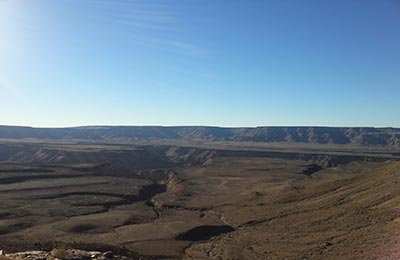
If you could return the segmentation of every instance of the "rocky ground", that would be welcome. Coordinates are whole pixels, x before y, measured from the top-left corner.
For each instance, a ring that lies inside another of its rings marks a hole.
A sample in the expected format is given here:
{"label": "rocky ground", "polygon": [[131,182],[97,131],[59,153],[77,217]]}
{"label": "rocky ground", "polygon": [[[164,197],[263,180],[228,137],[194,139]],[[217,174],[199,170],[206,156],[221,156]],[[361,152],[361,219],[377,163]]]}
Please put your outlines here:
{"label": "rocky ground", "polygon": [[157,146],[136,147],[90,144],[47,144],[5,145],[0,152],[0,158],[4,157],[0,167],[0,248],[7,252],[0,259],[156,259],[161,260],[238,259],[398,259],[399,238],[400,204],[400,170],[399,155],[396,151],[324,150],[297,149],[291,150],[259,151],[252,147],[219,147],[219,149]]}
{"label": "rocky ground", "polygon": [[54,249],[50,252],[42,251],[31,251],[16,253],[8,254],[2,253],[4,254],[0,256],[0,260],[8,260],[12,259],[19,260],[77,260],[91,260],[89,259],[98,260],[144,260],[144,258],[131,256],[129,257],[125,256],[115,255],[110,251],[106,252],[91,251],[87,251],[72,249]]}

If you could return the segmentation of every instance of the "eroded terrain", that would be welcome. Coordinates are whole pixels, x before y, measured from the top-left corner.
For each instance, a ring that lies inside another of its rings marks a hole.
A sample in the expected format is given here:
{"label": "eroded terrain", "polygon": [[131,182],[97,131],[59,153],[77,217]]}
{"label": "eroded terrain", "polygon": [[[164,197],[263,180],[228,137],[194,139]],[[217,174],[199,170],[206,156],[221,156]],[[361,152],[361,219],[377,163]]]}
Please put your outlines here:
{"label": "eroded terrain", "polygon": [[17,142],[11,140],[1,144],[0,187],[0,248],[10,252],[33,250],[51,250],[54,245],[89,250],[128,252],[143,259],[387,259],[397,259],[399,245],[397,240],[400,194],[398,184],[400,177],[399,150],[351,148],[301,146],[291,147],[228,143],[128,143],[122,145],[118,143],[42,142],[31,141]]}

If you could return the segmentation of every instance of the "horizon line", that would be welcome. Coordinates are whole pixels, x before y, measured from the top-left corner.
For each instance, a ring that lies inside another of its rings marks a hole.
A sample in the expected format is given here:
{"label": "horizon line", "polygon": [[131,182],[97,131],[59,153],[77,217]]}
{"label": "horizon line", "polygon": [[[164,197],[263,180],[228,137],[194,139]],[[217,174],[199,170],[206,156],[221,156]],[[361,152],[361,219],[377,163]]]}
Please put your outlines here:
{"label": "horizon line", "polygon": [[96,127],[156,127],[169,128],[192,127],[220,128],[227,128],[225,129],[234,128],[254,128],[252,129],[261,128],[364,128],[385,129],[400,129],[400,127],[392,126],[343,126],[321,125],[271,125],[249,126],[232,126],[210,125],[150,125],[152,124],[147,125],[113,124],[108,124],[103,125],[99,124],[87,125],[63,126],[48,126],[16,125],[0,124],[0,127],[18,127],[22,128],[45,129],[66,129],[91,127],[95,128]]}

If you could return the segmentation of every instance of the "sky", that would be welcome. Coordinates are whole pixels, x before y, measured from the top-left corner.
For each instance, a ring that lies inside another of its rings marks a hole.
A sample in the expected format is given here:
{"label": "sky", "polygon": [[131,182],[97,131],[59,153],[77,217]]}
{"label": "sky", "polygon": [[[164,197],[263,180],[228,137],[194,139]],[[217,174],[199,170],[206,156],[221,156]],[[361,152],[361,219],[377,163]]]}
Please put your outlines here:
{"label": "sky", "polygon": [[183,0],[0,0],[0,125],[19,125],[41,127],[59,127],[89,125],[184,125],[247,126],[355,126],[400,127],[400,1],[395,0]]}

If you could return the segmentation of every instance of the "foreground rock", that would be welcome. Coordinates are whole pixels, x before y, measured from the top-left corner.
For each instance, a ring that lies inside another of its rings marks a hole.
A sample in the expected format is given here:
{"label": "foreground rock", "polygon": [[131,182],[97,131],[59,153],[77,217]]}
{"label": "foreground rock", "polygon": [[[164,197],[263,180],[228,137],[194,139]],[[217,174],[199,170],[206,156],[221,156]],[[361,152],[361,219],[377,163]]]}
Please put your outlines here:
{"label": "foreground rock", "polygon": [[50,252],[42,251],[30,251],[10,254],[6,254],[0,257],[1,260],[13,259],[18,260],[60,260],[58,259],[65,260],[88,260],[92,259],[99,260],[146,260],[139,257],[129,257],[125,256],[115,255],[111,252],[107,252],[87,251],[72,249],[54,249]]}

